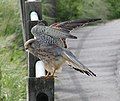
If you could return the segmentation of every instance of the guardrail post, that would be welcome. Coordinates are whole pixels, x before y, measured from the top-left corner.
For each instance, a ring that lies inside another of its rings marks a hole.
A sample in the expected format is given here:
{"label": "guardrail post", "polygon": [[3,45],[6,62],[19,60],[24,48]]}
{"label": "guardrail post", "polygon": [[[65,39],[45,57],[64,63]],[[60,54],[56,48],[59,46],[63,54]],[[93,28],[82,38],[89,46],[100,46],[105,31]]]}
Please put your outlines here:
{"label": "guardrail post", "polygon": [[[35,69],[35,65],[36,63],[39,59],[33,56],[32,54],[28,53],[28,70],[29,74],[28,83],[28,95],[27,100],[30,101],[54,101],[54,79],[50,78],[48,79],[43,78],[45,77],[36,78],[35,75],[36,77]],[[42,18],[41,2],[37,1],[30,1],[24,0],[20,0],[21,10],[22,22],[23,28],[23,32],[24,42],[25,42],[31,38],[33,38],[32,33],[31,35],[31,31],[30,33],[32,27],[37,24],[38,21],[31,21],[30,16],[31,12],[36,12],[38,15],[39,20],[43,19]]]}

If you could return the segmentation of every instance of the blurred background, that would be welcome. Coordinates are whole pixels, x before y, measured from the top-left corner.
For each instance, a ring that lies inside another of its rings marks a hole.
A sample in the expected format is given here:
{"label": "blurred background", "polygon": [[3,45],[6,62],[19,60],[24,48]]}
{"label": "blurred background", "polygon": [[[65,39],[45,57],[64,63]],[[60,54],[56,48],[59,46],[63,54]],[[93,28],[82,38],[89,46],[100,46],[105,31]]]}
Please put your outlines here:
{"label": "blurred background", "polygon": [[[0,0],[0,90],[0,101],[24,101],[25,98],[26,100],[26,89],[27,79],[26,81],[27,75],[27,57],[24,50],[23,43],[21,21],[19,0]],[[55,21],[58,22],[74,19],[94,18],[101,18],[105,21],[107,21],[120,18],[120,0],[42,0],[42,7],[43,19],[47,21],[50,24]]]}

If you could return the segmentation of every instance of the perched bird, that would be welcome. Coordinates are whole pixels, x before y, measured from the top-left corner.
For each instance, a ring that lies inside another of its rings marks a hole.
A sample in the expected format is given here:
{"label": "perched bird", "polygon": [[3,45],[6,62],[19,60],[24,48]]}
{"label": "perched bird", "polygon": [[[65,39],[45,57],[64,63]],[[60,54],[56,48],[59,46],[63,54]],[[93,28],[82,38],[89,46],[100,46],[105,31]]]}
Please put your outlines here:
{"label": "perched bird", "polygon": [[96,74],[95,74],[81,63],[73,54],[72,52],[71,52],[67,49],[66,38],[76,39],[77,37],[71,34],[70,31],[78,26],[82,26],[90,22],[93,22],[101,19],[88,19],[83,21],[79,20],[68,21],[60,23],[56,23],[49,26],[45,26],[44,21],[42,21],[40,22],[31,29],[31,33],[33,34],[35,38],[33,39],[28,40],[24,45],[26,50],[27,50],[32,54],[37,57],[44,62],[45,66],[45,68],[48,72],[49,73],[45,76],[54,76],[63,64],[67,62],[68,64],[76,70],[86,74],[90,76],[96,76]]}

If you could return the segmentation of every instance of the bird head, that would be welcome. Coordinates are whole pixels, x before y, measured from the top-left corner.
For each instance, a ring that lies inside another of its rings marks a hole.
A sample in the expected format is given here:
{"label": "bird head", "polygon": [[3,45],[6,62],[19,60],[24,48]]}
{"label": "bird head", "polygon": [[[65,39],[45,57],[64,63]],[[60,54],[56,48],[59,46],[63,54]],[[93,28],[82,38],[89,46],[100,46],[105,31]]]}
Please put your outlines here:
{"label": "bird head", "polygon": [[29,40],[25,42],[24,46],[26,51],[30,51],[30,50],[32,43],[36,40],[34,39],[29,39]]}

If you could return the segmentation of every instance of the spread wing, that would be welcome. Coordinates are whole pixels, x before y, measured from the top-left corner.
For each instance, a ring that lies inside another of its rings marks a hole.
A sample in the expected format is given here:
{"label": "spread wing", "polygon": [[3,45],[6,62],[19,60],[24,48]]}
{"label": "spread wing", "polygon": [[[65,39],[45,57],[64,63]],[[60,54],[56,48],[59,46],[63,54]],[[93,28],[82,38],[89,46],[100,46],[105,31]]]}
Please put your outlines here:
{"label": "spread wing", "polygon": [[58,29],[62,31],[70,32],[72,30],[77,27],[86,25],[92,22],[94,22],[102,19],[97,18],[99,19],[86,19],[80,20],[82,19],[68,21],[63,22],[59,23],[55,23],[49,26],[57,29]]}
{"label": "spread wing", "polygon": [[[58,39],[57,43],[58,42],[59,43],[63,42],[61,43],[65,45],[61,45],[59,46],[67,47],[65,39],[68,38],[77,39],[77,37],[73,35],[72,36],[69,32],[73,29],[77,27],[85,25],[91,22],[94,22],[102,19],[85,19],[83,20],[75,20],[67,21],[59,23],[55,23],[49,26],[45,26],[47,25],[46,21],[43,20],[39,22],[40,23],[36,25],[31,29],[31,33],[35,36],[33,37],[40,38],[41,36],[45,36],[43,35],[47,36],[47,35],[54,38],[54,39]],[[60,40],[62,41],[59,41]]]}
{"label": "spread wing", "polygon": [[33,27],[32,26],[31,33],[36,37],[40,37],[41,34],[43,34],[56,38],[66,38],[77,39],[77,37],[73,35],[72,35],[69,33],[64,31],[64,32],[53,28],[51,27],[38,24],[36,25]]}

